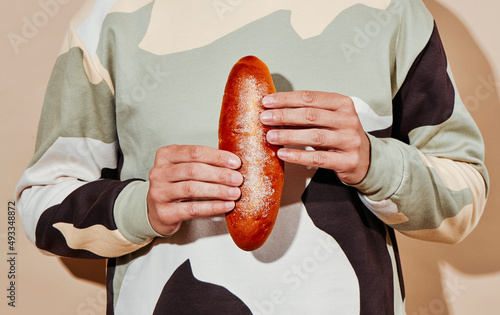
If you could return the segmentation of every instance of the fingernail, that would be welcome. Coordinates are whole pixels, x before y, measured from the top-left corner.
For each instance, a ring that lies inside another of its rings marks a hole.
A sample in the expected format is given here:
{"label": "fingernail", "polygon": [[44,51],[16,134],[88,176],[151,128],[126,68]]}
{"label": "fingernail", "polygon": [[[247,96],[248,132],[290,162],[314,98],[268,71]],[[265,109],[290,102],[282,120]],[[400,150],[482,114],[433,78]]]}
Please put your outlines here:
{"label": "fingernail", "polygon": [[241,174],[236,172],[231,175],[231,182],[234,184],[239,185],[243,182],[243,178]]}
{"label": "fingernail", "polygon": [[265,111],[261,113],[260,118],[263,123],[270,122],[272,121],[272,117],[273,117],[272,113],[268,111]]}
{"label": "fingernail", "polygon": [[231,210],[234,209],[235,205],[235,202],[231,201],[227,201],[226,203],[225,201],[225,207],[227,210]]}
{"label": "fingernail", "polygon": [[287,150],[283,150],[282,149],[278,150],[277,154],[280,159],[286,159],[289,155]]}
{"label": "fingernail", "polygon": [[265,106],[271,105],[275,103],[275,99],[272,95],[269,95],[265,96],[262,100],[262,104]]}
{"label": "fingernail", "polygon": [[267,133],[267,140],[272,143],[273,142],[274,142],[278,140],[278,133],[275,131],[272,130]]}
{"label": "fingernail", "polygon": [[230,166],[234,168],[236,168],[240,165],[240,161],[235,157],[230,157],[228,160],[229,167]]}
{"label": "fingernail", "polygon": [[235,199],[239,197],[241,193],[239,188],[230,188],[228,191],[228,192],[230,196],[231,197],[235,198]]}

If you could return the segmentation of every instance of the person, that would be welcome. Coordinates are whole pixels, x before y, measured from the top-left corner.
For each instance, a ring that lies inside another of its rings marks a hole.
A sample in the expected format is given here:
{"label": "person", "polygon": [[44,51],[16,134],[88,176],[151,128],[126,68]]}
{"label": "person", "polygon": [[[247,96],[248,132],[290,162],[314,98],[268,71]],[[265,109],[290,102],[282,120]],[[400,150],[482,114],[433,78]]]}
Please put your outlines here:
{"label": "person", "polygon": [[[484,163],[484,148],[480,132],[459,97],[433,17],[420,0],[379,0],[314,2],[294,1],[141,1],[103,0],[87,2],[73,22],[51,77],[43,106],[34,157],[16,187],[17,203],[27,235],[41,250],[68,257],[107,259],[107,314],[404,314],[405,295],[395,231],[422,240],[449,243],[459,243],[474,229],[483,211],[488,191],[488,175]],[[242,251],[231,241],[223,215],[233,209],[241,193],[239,187],[245,179],[238,171],[242,161],[235,154],[217,149],[217,129],[224,86],[233,63],[247,55],[255,55],[268,65],[278,92],[263,98],[262,123],[271,126],[266,141],[283,147],[277,154],[285,163],[285,181],[278,220],[265,246],[251,252]]]}

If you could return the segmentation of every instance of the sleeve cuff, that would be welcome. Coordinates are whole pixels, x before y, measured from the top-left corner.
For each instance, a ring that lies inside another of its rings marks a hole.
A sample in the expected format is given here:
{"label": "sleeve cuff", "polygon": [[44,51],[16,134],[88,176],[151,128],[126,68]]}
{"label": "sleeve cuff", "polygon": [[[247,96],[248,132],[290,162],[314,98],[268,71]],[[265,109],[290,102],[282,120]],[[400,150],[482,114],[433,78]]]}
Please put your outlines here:
{"label": "sleeve cuff", "polygon": [[143,244],[148,243],[155,237],[162,237],[151,227],[147,213],[147,203],[146,198],[149,187],[148,182],[140,181],[134,181],[127,185],[120,193],[115,202],[114,209],[114,217],[116,225],[118,229],[126,239],[135,244]]}
{"label": "sleeve cuff", "polygon": [[390,197],[399,189],[403,180],[405,172],[405,165],[403,151],[399,148],[397,140],[392,139],[380,138],[367,134],[370,141],[371,149],[370,165],[367,174],[363,180],[359,183],[351,186],[356,188],[361,194],[366,195],[371,201],[381,201]]}

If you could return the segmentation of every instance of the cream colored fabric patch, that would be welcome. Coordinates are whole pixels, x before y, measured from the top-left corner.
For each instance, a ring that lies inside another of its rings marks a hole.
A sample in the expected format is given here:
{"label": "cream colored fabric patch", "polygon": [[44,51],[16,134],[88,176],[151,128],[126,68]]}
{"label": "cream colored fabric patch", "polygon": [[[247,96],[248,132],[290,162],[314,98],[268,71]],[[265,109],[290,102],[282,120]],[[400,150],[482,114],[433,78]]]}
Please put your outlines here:
{"label": "cream colored fabric patch", "polygon": [[[419,153],[426,166],[434,169],[439,176],[445,187],[451,190],[458,191],[468,189],[471,193],[472,203],[469,215],[472,221],[471,225],[476,226],[484,210],[486,202],[486,192],[484,179],[478,171],[468,163],[454,161],[442,158],[425,156],[419,151]],[[467,205],[462,211],[468,207]]]}
{"label": "cream colored fabric patch", "polygon": [[75,228],[71,223],[55,223],[53,226],[63,234],[69,247],[76,250],[79,249],[87,250],[97,255],[105,257],[118,257],[136,250],[147,244],[134,244],[125,239],[117,229],[112,231],[101,225],[94,225],[90,227],[82,229]]}
{"label": "cream colored fabric patch", "polygon": [[61,49],[59,53],[61,55],[69,51],[73,47],[79,47],[85,50],[83,44],[80,39],[76,40],[75,31],[84,21],[90,17],[93,11],[95,3],[95,0],[86,0],[76,13],[71,20],[70,25],[70,30],[67,35],[64,39]]}
{"label": "cream colored fabric patch", "polygon": [[379,215],[378,217],[385,223],[389,225],[393,225],[402,224],[410,221],[408,217],[403,213],[398,213],[394,214],[386,216]]}
{"label": "cream colored fabric patch", "polygon": [[[478,178],[473,174],[475,170],[468,164],[441,158],[429,156],[425,156],[422,152],[418,151],[418,152],[424,163],[427,167],[432,168],[436,171],[444,185],[449,189],[456,191],[459,191],[464,189],[469,188],[467,178],[469,178],[474,182],[481,181],[475,184],[481,184],[485,181],[480,177]],[[461,176],[456,176],[459,174],[465,174]]]}
{"label": "cream colored fabric patch", "polygon": [[[110,90],[113,95],[115,94],[115,89],[108,70],[103,66],[97,54],[93,59],[93,65],[96,72],[92,72],[92,71],[87,72],[87,67],[85,67],[86,72],[89,77],[90,82],[94,84],[97,84],[104,80],[110,89]],[[92,78],[96,79],[95,83],[91,78]]]}
{"label": "cream colored fabric patch", "polygon": [[[439,227],[435,229],[429,229],[410,231],[399,231],[403,234],[413,238],[430,241],[454,244],[459,242],[465,238],[475,227],[479,218],[478,214],[473,212],[473,205],[467,205],[461,210],[457,216],[445,219]],[[478,218],[477,219],[471,220],[472,215]]]}
{"label": "cream colored fabric patch", "polygon": [[[78,47],[83,51],[83,67],[91,84],[98,84],[104,80],[114,95],[114,87],[108,70],[103,67],[99,59],[95,53],[95,48],[96,44],[90,45],[83,40],[79,33],[83,32],[79,29],[87,20],[92,19],[93,13],[97,10],[95,7],[95,1],[86,1],[74,17],[70,24],[71,26],[64,40],[60,51],[60,55],[69,52],[71,48]],[[83,31],[85,35],[88,31],[88,30]],[[87,47],[95,47],[91,49]]]}
{"label": "cream colored fabric patch", "polygon": [[304,39],[310,38],[321,34],[326,27],[344,10],[357,4],[363,4],[374,8],[385,9],[389,6],[390,0],[364,0],[360,1],[346,0],[312,0],[307,2],[300,0],[277,1],[259,0],[248,1],[242,0],[227,1],[223,0],[207,1],[161,1],[155,1],[150,24],[147,33],[139,46],[145,50],[159,55],[180,52],[205,46],[244,26],[279,10],[291,10],[291,24],[299,36]]}

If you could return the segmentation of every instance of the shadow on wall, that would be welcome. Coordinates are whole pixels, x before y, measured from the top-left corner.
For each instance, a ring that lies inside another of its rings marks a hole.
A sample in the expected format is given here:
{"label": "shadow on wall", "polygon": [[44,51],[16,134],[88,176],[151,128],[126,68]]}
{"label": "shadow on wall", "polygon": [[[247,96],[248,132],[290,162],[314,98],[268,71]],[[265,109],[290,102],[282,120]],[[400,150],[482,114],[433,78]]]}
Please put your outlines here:
{"label": "shadow on wall", "polygon": [[[435,19],[462,99],[481,130],[483,135],[486,147],[486,162],[490,175],[490,193],[485,212],[478,226],[467,239],[457,245],[448,245],[419,241],[398,235],[405,280],[408,315],[437,314],[453,315],[447,305],[447,298],[460,299],[460,293],[468,294],[466,286],[460,286],[460,282],[454,283],[455,279],[449,279],[447,284],[442,284],[442,275],[439,266],[445,263],[468,276],[486,276],[500,273],[500,231],[497,224],[500,220],[500,213],[496,211],[500,203],[499,197],[495,194],[500,178],[500,152],[497,140],[498,118],[500,118],[500,104],[494,72],[486,57],[464,24],[451,11],[434,0],[423,0]],[[474,295],[480,296],[482,292],[475,292]]]}
{"label": "shadow on wall", "polygon": [[106,271],[106,260],[102,259],[79,259],[63,258],[59,258],[62,263],[74,277],[85,280],[100,284],[105,285]]}

